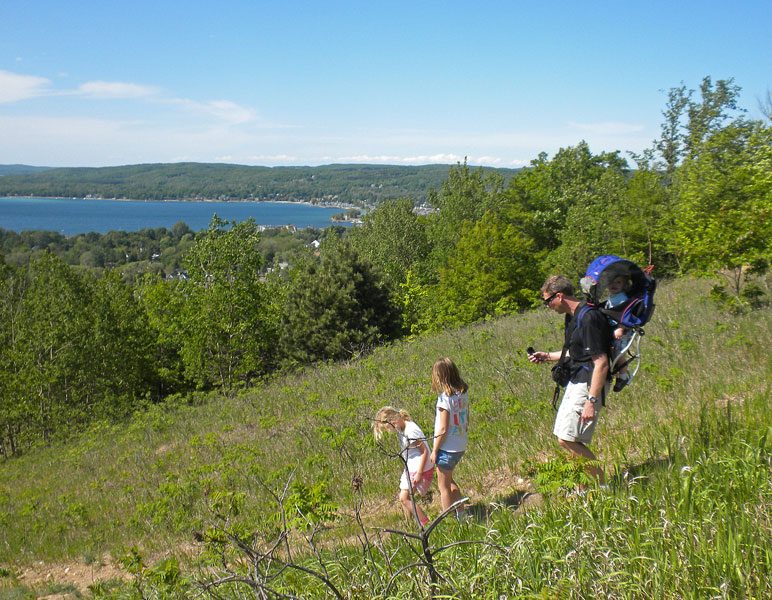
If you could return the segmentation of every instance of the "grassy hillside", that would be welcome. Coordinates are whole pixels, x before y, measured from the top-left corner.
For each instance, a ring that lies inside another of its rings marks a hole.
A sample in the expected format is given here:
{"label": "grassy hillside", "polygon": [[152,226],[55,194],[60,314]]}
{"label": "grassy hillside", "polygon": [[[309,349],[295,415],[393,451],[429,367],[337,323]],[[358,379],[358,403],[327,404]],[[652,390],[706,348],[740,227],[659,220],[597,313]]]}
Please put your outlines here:
{"label": "grassy hillside", "polygon": [[[470,387],[472,414],[469,449],[455,475],[465,494],[471,497],[475,519],[469,526],[445,521],[435,531],[443,544],[465,539],[487,539],[488,544],[454,546],[439,558],[444,590],[462,597],[632,597],[722,597],[768,597],[772,592],[772,517],[770,392],[772,369],[765,346],[772,333],[772,310],[738,316],[718,313],[709,299],[707,282],[683,280],[660,287],[657,310],[644,338],[645,368],[632,387],[610,397],[593,444],[613,484],[609,494],[565,502],[563,493],[545,494],[546,505],[514,511],[525,490],[534,491],[534,476],[553,484],[563,463],[550,432],[553,416],[548,368],[527,363],[524,348],[559,349],[562,339],[560,317],[542,310],[395,344],[351,363],[324,365],[226,397],[203,395],[177,399],[143,413],[126,425],[97,427],[87,436],[66,446],[46,449],[0,464],[0,590],[19,595],[32,584],[17,578],[23,567],[37,562],[98,564],[134,545],[149,564],[172,553],[189,562],[201,551],[200,534],[217,521],[217,503],[241,493],[237,521],[268,539],[278,509],[271,494],[292,493],[294,506],[316,506],[321,516],[337,507],[337,519],[319,537],[321,549],[353,541],[353,550],[332,553],[331,579],[343,581],[353,598],[382,595],[372,569],[393,570],[416,559],[393,538],[394,553],[387,566],[362,554],[360,532],[377,527],[411,527],[401,522],[395,498],[401,465],[373,443],[369,419],[384,403],[406,408],[426,432],[432,429],[434,396],[430,391],[430,364],[441,355],[453,357]],[[410,597],[427,592],[417,572],[407,583],[398,578],[388,592]],[[329,591],[305,582],[307,597],[324,597]],[[354,476],[362,479],[361,496],[350,485]],[[439,514],[436,492],[429,517]]]}

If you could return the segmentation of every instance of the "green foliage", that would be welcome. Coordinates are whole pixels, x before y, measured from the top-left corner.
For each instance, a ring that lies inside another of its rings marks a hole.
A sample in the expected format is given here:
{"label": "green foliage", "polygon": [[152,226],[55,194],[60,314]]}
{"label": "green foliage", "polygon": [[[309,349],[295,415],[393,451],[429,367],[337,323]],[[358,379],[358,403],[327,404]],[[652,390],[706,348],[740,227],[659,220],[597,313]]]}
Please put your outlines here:
{"label": "green foliage", "polygon": [[4,339],[2,373],[0,379],[4,400],[0,415],[0,434],[4,453],[11,454],[37,440],[50,441],[57,438],[65,438],[95,419],[123,417],[142,404],[152,386],[151,339],[148,324],[129,289],[116,274],[108,274],[100,280],[77,273],[47,251],[35,258],[28,266],[17,270],[4,268],[3,284],[6,288],[1,309],[6,317],[1,325]]}
{"label": "green foliage", "polygon": [[276,310],[260,277],[259,270],[262,263],[257,247],[260,235],[253,219],[238,223],[226,223],[215,216],[207,232],[200,234],[183,260],[190,280],[176,286],[173,291],[184,296],[179,323],[182,339],[179,349],[187,378],[201,387],[217,385],[227,388],[266,372],[272,358],[276,335]]}
{"label": "green foliage", "polygon": [[560,455],[549,460],[539,461],[535,460],[527,461],[524,466],[527,474],[533,481],[534,486],[542,493],[549,494],[561,491],[569,491],[574,490],[581,485],[593,485],[597,481],[587,473],[587,466],[601,466],[597,461],[590,461],[585,459],[570,457],[566,455]]}
{"label": "green foliage", "polygon": [[9,261],[18,266],[26,265],[36,255],[47,250],[56,255],[71,266],[81,266],[100,274],[103,269],[117,268],[127,281],[133,281],[139,274],[149,272],[170,274],[181,267],[181,256],[192,245],[193,233],[185,223],[177,222],[170,231],[163,226],[155,229],[145,228],[136,232],[112,231],[106,234],[91,233],[66,236],[55,232],[33,231],[16,232],[0,229],[0,250],[13,259]]}
{"label": "green foliage", "polygon": [[[296,481],[290,485],[290,493],[283,501],[283,509],[287,528],[308,529],[318,523],[330,523],[336,520],[338,507],[327,490],[329,483],[322,481],[309,485]],[[273,519],[281,524],[281,516],[276,514]]]}
{"label": "green foliage", "polygon": [[524,236],[513,223],[509,223],[489,212],[473,225],[466,225],[461,230],[454,254],[449,258],[447,267],[439,269],[439,283],[428,293],[436,318],[434,325],[471,323],[488,316],[496,316],[518,311],[532,305],[534,296],[542,280],[542,275],[534,256],[532,240]]}
{"label": "green foliage", "polygon": [[582,203],[582,197],[596,197],[595,188],[605,172],[624,173],[627,167],[626,162],[620,157],[618,152],[593,155],[585,141],[576,146],[560,149],[552,160],[548,160],[547,153],[542,153],[532,163],[532,167],[512,180],[505,194],[508,203],[522,211],[523,228],[535,241],[536,249],[551,251],[561,246],[563,230],[566,226],[569,208],[578,202]]}
{"label": "green foliage", "polygon": [[190,597],[192,590],[190,578],[183,575],[177,558],[171,557],[160,561],[151,567],[146,566],[145,562],[137,548],[133,547],[124,551],[120,559],[125,570],[133,576],[129,583],[95,584],[88,587],[95,600],[183,600]]}
{"label": "green foliage", "polygon": [[760,173],[758,164],[772,163],[772,132],[758,124],[739,121],[715,133],[705,140],[697,156],[688,158],[677,173],[676,180],[679,202],[675,221],[686,267],[694,272],[704,274],[725,273],[732,292],[739,300],[746,277],[747,266],[768,261],[770,257],[769,239],[772,234],[772,187],[768,184],[769,177]]}
{"label": "green foliage", "polygon": [[494,171],[485,172],[482,168],[471,170],[465,162],[450,169],[441,191],[430,195],[429,199],[433,207],[437,210],[428,221],[428,232],[432,248],[430,263],[434,270],[444,267],[448,258],[452,253],[463,227],[475,223],[488,211],[498,212],[502,205],[502,192],[504,185],[504,179]]}
{"label": "green foliage", "polygon": [[362,225],[354,229],[347,238],[359,254],[382,272],[386,281],[393,287],[406,281],[408,272],[416,272],[422,269],[430,249],[430,242],[427,236],[425,221],[418,217],[414,211],[412,200],[405,198],[385,201],[364,217]]}
{"label": "green foliage", "polygon": [[[124,198],[146,200],[195,199],[339,202],[374,204],[386,198],[409,197],[424,200],[431,188],[439,188],[447,174],[448,167],[444,165],[406,166],[374,165],[328,165],[316,167],[269,167],[192,163],[175,163],[96,168],[67,168],[42,170],[34,173],[4,175],[0,181],[0,196],[37,196]],[[517,171],[510,169],[499,169],[503,176],[511,176]]]}
{"label": "green foliage", "polygon": [[348,243],[332,241],[324,246],[318,259],[309,255],[294,268],[288,286],[282,321],[282,351],[288,359],[301,363],[330,359],[349,358],[370,349],[377,344],[393,339],[400,333],[400,319],[390,291],[367,262],[366,263]]}

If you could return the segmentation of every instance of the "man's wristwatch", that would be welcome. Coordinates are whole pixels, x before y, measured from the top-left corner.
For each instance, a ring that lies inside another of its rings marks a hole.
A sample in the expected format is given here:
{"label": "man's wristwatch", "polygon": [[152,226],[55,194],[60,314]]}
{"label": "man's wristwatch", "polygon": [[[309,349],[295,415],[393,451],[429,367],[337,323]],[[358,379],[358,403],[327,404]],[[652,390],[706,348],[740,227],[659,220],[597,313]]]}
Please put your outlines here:
{"label": "man's wristwatch", "polygon": [[593,396],[588,396],[587,400],[592,403],[595,404],[598,402],[598,398],[597,398]]}

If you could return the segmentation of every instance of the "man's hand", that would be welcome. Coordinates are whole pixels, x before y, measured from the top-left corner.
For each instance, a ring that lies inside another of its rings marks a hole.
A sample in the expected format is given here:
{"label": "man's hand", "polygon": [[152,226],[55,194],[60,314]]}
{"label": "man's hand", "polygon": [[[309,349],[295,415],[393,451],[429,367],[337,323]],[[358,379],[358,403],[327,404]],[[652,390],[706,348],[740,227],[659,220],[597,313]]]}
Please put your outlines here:
{"label": "man's hand", "polygon": [[537,351],[530,354],[528,356],[529,361],[533,363],[538,364],[549,361],[550,355],[548,352]]}
{"label": "man's hand", "polygon": [[584,405],[584,407],[581,416],[582,422],[585,423],[592,421],[596,415],[596,411],[595,404],[589,400],[587,400]]}

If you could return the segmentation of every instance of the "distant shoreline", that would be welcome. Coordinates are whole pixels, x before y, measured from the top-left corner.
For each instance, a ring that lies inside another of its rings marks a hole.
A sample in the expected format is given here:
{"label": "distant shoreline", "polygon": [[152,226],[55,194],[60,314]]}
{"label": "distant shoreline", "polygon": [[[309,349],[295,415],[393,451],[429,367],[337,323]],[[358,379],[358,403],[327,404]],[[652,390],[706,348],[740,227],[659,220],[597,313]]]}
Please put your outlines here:
{"label": "distant shoreline", "polygon": [[322,203],[316,203],[305,200],[280,200],[236,199],[222,200],[210,198],[199,198],[181,199],[177,198],[161,199],[104,198],[57,196],[26,195],[24,196],[15,195],[13,196],[0,196],[0,201],[4,198],[13,199],[30,199],[37,198],[49,200],[73,200],[96,201],[143,202],[176,202],[181,203],[196,202],[215,203],[213,202],[230,203],[242,203],[246,202],[259,203],[284,204],[302,205],[323,208],[363,208],[349,203],[332,203],[328,202]]}

